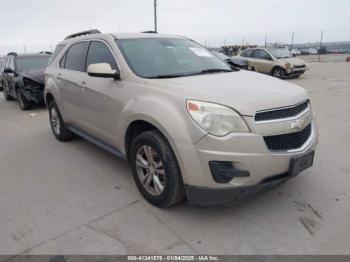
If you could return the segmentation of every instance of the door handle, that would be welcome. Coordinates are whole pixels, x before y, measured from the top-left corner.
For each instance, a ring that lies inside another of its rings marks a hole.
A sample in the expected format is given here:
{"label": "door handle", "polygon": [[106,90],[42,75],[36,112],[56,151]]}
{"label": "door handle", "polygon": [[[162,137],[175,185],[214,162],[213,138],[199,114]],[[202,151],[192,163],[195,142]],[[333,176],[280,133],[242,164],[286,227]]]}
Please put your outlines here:
{"label": "door handle", "polygon": [[86,82],[84,81],[81,82],[82,85],[86,85]]}

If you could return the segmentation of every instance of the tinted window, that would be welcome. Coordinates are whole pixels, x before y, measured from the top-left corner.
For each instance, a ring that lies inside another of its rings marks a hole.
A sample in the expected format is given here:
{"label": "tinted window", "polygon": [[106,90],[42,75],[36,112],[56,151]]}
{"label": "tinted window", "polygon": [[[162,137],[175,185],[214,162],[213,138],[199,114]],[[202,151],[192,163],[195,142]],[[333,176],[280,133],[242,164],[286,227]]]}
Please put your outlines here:
{"label": "tinted window", "polygon": [[71,70],[84,72],[85,70],[86,55],[89,42],[83,42],[72,45],[68,50],[66,59],[65,64],[65,68]]}
{"label": "tinted window", "polygon": [[250,50],[246,50],[241,53],[240,56],[245,57],[251,57],[253,52],[253,50],[249,49]]}
{"label": "tinted window", "polygon": [[254,53],[254,58],[260,59],[269,60],[271,59],[270,55],[265,51],[261,50],[255,50]]}
{"label": "tinted window", "polygon": [[112,69],[116,70],[117,69],[117,65],[115,59],[112,54],[108,47],[103,42],[97,41],[92,41],[89,48],[86,64],[86,68],[87,67],[91,64],[100,63],[107,63],[111,65]]}
{"label": "tinted window", "polygon": [[43,69],[47,67],[50,56],[26,56],[24,57],[17,57],[17,70],[22,71],[34,70],[38,70]]}
{"label": "tinted window", "polygon": [[51,63],[57,56],[64,47],[64,45],[57,45],[52,56],[51,57],[49,63]]}

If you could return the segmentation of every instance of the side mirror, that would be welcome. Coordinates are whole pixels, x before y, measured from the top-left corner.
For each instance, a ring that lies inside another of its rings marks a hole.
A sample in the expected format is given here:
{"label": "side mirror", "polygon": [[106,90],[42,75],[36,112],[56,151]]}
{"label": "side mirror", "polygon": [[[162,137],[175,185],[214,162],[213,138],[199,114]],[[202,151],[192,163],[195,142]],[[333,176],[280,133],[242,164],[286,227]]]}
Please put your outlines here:
{"label": "side mirror", "polygon": [[13,73],[15,72],[10,68],[8,67],[4,69],[4,73],[8,74]]}
{"label": "side mirror", "polygon": [[94,64],[90,64],[87,69],[87,72],[89,76],[105,78],[112,78],[120,80],[120,73],[118,70],[114,70],[112,69],[110,64],[106,63],[98,63]]}

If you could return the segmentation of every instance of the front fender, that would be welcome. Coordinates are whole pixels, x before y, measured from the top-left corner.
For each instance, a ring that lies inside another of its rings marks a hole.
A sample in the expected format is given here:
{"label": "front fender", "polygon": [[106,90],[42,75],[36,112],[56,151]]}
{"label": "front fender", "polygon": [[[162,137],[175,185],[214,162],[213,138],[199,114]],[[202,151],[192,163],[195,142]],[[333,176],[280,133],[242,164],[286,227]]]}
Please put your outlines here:
{"label": "front fender", "polygon": [[64,120],[66,120],[66,116],[60,93],[59,88],[57,84],[58,79],[52,74],[48,73],[46,76],[44,92],[44,98],[46,106],[48,107],[47,101],[47,95],[49,94],[53,96],[58,107],[60,111],[61,115]]}
{"label": "front fender", "polygon": [[135,121],[140,120],[150,123],[154,126],[166,137],[176,156],[181,169],[184,181],[186,182],[186,175],[188,172],[183,164],[183,158],[189,155],[194,156],[196,155],[191,153],[194,149],[194,144],[206,135],[207,133],[198,127],[190,117],[186,109],[186,101],[178,98],[164,99],[157,96],[153,96],[149,95],[136,100],[137,99],[131,101],[125,106],[121,116],[120,126],[117,130],[121,130],[119,136],[121,139],[118,144],[124,154],[126,153],[125,142],[126,132],[130,124],[131,124]]}

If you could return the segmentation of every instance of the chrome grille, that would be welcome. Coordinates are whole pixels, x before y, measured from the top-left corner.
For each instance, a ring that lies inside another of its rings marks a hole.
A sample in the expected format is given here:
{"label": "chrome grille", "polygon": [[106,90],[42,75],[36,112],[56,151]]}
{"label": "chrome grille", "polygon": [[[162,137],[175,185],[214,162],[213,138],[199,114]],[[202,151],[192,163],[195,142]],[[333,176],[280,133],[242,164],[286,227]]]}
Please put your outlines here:
{"label": "chrome grille", "polygon": [[255,121],[257,122],[261,121],[265,121],[281,119],[293,117],[298,115],[307,109],[309,105],[309,104],[308,100],[304,102],[294,106],[283,108],[272,110],[262,112],[258,112],[255,116]]}

